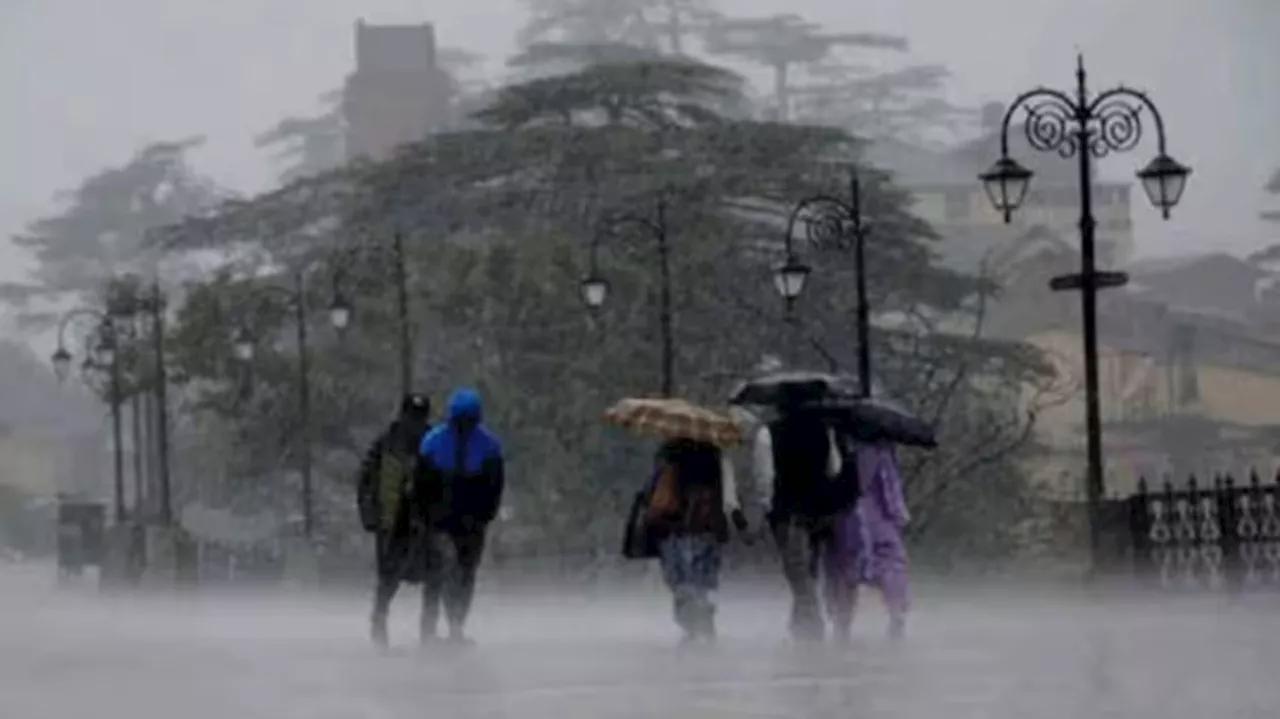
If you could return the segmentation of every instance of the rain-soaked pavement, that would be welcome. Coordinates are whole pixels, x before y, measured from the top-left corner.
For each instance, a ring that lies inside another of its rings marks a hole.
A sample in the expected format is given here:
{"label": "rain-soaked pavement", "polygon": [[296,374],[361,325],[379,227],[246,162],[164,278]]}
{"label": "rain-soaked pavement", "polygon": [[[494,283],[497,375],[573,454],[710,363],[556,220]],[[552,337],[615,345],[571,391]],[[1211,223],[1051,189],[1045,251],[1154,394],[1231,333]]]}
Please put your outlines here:
{"label": "rain-soaked pavement", "polygon": [[770,717],[1054,719],[1098,717],[1133,719],[1280,717],[1280,603],[1261,597],[1233,604],[1218,600],[1047,600],[1045,594],[1013,596],[989,590],[921,597],[907,642],[896,647],[881,638],[883,616],[876,607],[860,618],[860,638],[853,647],[800,650],[784,641],[780,592],[727,591],[722,598],[722,643],[713,649],[678,650],[660,597],[483,597],[475,610],[477,648],[422,654],[415,650],[413,600],[401,598],[395,628],[402,648],[380,657],[366,643],[366,604],[353,596],[306,600],[282,596],[103,598],[88,590],[54,591],[46,571],[0,572],[0,716],[4,719],[343,719],[507,717],[560,719]]}

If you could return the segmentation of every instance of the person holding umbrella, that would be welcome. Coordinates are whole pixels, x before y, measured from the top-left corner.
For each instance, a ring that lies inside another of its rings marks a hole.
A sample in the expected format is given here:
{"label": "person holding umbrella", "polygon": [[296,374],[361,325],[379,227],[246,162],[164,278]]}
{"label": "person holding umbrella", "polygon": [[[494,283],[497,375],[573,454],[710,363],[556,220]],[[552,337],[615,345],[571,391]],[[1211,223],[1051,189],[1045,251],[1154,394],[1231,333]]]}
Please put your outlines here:
{"label": "person holding umbrella", "polygon": [[792,596],[789,630],[797,641],[821,641],[826,633],[818,594],[818,581],[821,553],[829,534],[828,518],[845,508],[834,504],[831,489],[839,479],[844,465],[834,433],[820,416],[804,410],[797,402],[783,402],[778,406],[779,417],[757,432],[753,452],[756,483],[770,496],[766,518],[779,552],[784,576]]}
{"label": "person holding umbrella", "polygon": [[729,539],[729,523],[744,537],[749,529],[741,507],[732,466],[722,449],[740,442],[740,434],[734,420],[680,400],[650,400],[630,399],[621,401],[605,414],[608,421],[664,440],[657,453],[654,475],[647,491],[641,494],[641,518],[646,543],[656,548],[665,583],[673,594],[673,618],[683,632],[683,643],[712,642],[716,637],[712,593],[718,589],[722,547]]}
{"label": "person holding umbrella", "polygon": [[892,445],[903,444],[931,448],[937,446],[934,427],[889,402],[870,397],[848,377],[814,372],[773,372],[741,385],[733,394],[730,404],[775,407],[779,418],[757,432],[754,461],[760,489],[770,497],[768,519],[782,558],[783,569],[793,596],[791,631],[798,640],[820,640],[826,631],[817,595],[819,570],[823,574],[826,605],[839,639],[848,636],[858,584],[871,581],[884,589],[892,617],[891,634],[901,636],[906,606],[906,555],[901,533],[907,517]]}
{"label": "person holding umbrella", "polygon": [[830,538],[823,551],[824,599],[837,641],[849,641],[860,585],[874,586],[880,590],[890,617],[889,634],[892,639],[902,639],[909,605],[907,552],[902,533],[910,517],[907,507],[894,446],[884,441],[858,442],[854,453],[861,492],[857,503],[834,519]]}

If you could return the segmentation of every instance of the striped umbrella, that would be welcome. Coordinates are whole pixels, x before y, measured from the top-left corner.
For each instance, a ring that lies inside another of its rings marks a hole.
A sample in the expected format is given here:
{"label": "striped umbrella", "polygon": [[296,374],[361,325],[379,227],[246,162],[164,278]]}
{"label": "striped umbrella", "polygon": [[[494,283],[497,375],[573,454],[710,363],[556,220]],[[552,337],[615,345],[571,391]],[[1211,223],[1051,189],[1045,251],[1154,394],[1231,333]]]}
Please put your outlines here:
{"label": "striped umbrella", "polygon": [[743,440],[740,428],[732,418],[681,399],[627,398],[619,401],[604,414],[606,422],[623,427],[642,436],[663,440],[682,438],[710,443],[722,448],[730,448],[740,444]]}

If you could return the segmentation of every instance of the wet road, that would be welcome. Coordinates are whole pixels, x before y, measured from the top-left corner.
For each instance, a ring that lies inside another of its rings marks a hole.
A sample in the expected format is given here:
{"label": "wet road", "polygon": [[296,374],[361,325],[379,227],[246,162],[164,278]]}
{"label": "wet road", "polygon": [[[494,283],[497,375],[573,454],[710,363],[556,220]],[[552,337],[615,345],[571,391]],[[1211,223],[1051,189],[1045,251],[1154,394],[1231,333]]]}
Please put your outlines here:
{"label": "wet road", "polygon": [[783,604],[778,593],[726,592],[721,620],[724,639],[715,649],[677,650],[661,598],[484,597],[476,609],[477,648],[423,654],[413,649],[413,599],[401,599],[394,629],[403,648],[378,657],[366,643],[365,604],[356,598],[219,597],[123,599],[49,589],[48,580],[0,576],[0,717],[7,719],[173,719],[353,719],[501,717],[583,719],[623,717],[847,717],[1077,719],[1082,717],[1219,719],[1280,716],[1280,613],[1275,602],[1174,601],[1086,603],[1002,596],[993,592],[922,598],[907,643],[894,647],[881,638],[883,617],[877,608],[866,611],[854,648],[803,650],[787,645],[782,629]]}

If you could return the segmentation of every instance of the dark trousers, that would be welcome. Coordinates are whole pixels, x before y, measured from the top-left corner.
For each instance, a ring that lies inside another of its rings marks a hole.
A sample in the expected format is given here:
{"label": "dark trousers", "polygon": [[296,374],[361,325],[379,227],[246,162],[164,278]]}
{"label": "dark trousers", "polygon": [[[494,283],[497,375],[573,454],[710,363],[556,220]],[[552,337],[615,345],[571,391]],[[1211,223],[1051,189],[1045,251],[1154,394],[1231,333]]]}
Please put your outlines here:
{"label": "dark trousers", "polygon": [[442,605],[450,633],[455,635],[460,634],[468,616],[474,595],[477,573],[483,554],[486,538],[485,527],[469,529],[457,528],[430,532],[426,542],[426,573],[424,583],[423,632],[434,633]]}
{"label": "dark trousers", "polygon": [[797,516],[771,519],[770,524],[780,556],[783,572],[792,596],[792,607],[789,625],[793,637],[799,640],[821,640],[825,632],[825,625],[819,600],[818,582],[821,553],[826,534],[815,526],[813,521]]}
{"label": "dark trousers", "polygon": [[414,545],[420,541],[411,531],[378,531],[375,535],[376,567],[376,582],[373,613],[375,622],[385,622],[390,606],[402,582],[419,582],[422,577],[421,564],[423,560],[421,551]]}

